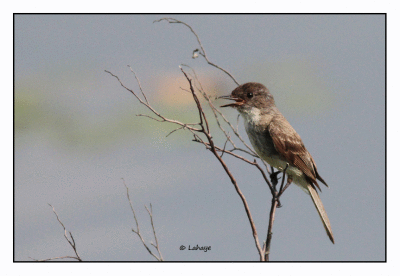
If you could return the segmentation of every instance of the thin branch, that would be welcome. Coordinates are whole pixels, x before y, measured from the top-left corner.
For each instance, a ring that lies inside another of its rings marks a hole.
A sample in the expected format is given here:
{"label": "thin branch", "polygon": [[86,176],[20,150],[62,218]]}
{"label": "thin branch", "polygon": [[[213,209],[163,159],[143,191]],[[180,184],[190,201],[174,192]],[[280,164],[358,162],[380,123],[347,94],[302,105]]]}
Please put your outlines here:
{"label": "thin branch", "polygon": [[129,189],[126,184],[124,179],[122,178],[124,186],[125,186],[127,194],[127,196],[131,209],[131,210],[133,214],[136,225],[136,227],[138,230],[139,232],[139,226],[137,218],[131,201],[129,193]]}
{"label": "thin branch", "polygon": [[62,257],[55,257],[46,259],[42,259],[40,260],[29,257],[31,259],[38,262],[42,262],[54,260],[61,259],[74,259],[79,261],[83,261],[79,259],[79,258],[71,256],[64,256]]}
{"label": "thin branch", "polygon": [[[203,131],[202,132],[206,134],[207,133],[209,134],[210,133],[208,121],[206,117],[202,108],[198,108],[200,120],[199,126],[200,125]],[[195,92],[192,85],[192,80],[188,77],[186,73],[181,66],[180,68],[182,72],[185,76],[189,83],[192,94],[195,101],[196,105],[202,107],[198,98],[195,94]],[[206,129],[204,129],[203,123],[203,119],[204,120],[206,127]],[[206,133],[205,130],[207,131]]]}
{"label": "thin branch", "polygon": [[225,148],[226,150],[226,145],[229,140],[228,138],[225,142],[222,152],[221,157],[222,159],[224,152],[226,151]]}
{"label": "thin branch", "polygon": [[[247,202],[245,198],[238,185],[236,180],[230,171],[226,164],[220,156],[215,146],[211,135],[207,126],[206,130],[202,125],[203,133],[206,137],[208,141],[210,151],[211,151],[218,160],[224,169],[231,181],[236,191],[241,199],[251,226],[255,243],[260,256],[260,260],[263,260],[264,258],[263,252],[259,242],[257,231]],[[203,114],[205,123],[207,124],[207,120],[205,117],[203,109],[200,102],[195,94],[193,86],[191,81],[185,72],[181,69],[184,74],[190,85],[190,89],[192,92],[192,94],[200,113]]]}
{"label": "thin branch", "polygon": [[166,137],[167,137],[173,133],[177,131],[186,128],[183,126],[181,127],[179,127],[171,131],[171,132],[166,135]]}
{"label": "thin branch", "polygon": [[141,91],[144,98],[147,104],[149,104],[148,100],[141,86],[140,80],[138,78],[136,74],[133,70],[129,64],[128,67],[129,67],[131,71],[134,75],[139,86],[140,91]]}
{"label": "thin branch", "polygon": [[283,174],[280,188],[279,193],[277,195],[279,198],[281,194],[282,196],[282,194],[287,187],[289,182],[286,184],[285,189],[283,189],[283,185],[285,180],[286,172],[287,169],[289,165],[289,163],[286,163],[285,169],[283,170]]}
{"label": "thin branch", "polygon": [[38,260],[34,259],[37,261],[45,261],[59,259],[67,259],[65,258],[75,259],[79,261],[83,261],[82,260],[78,253],[76,248],[76,244],[71,232],[69,231],[68,230],[69,236],[70,237],[68,237],[66,228],[59,218],[59,217],[54,207],[50,204],[48,204],[52,209],[54,214],[55,214],[58,221],[61,226],[63,227],[64,231],[64,236],[65,238],[73,249],[75,253],[76,257],[72,256],[57,257],[40,260]]}
{"label": "thin branch", "polygon": [[289,178],[287,181],[286,185],[285,186],[279,196],[282,195],[285,190],[289,187],[292,182],[292,179]]}
{"label": "thin branch", "polygon": [[[281,207],[280,201],[280,197],[282,194],[290,184],[291,182],[291,178],[288,178],[288,182],[285,187],[286,188],[282,189],[285,179],[287,169],[289,165],[287,162],[285,169],[283,170],[283,174],[280,188],[279,192],[274,189],[276,191],[274,191],[271,205],[269,221],[268,232],[267,236],[266,241],[263,248],[264,252],[264,257],[265,261],[269,261],[270,248],[271,244],[272,236],[272,228],[274,223],[276,210],[277,207]],[[273,182],[273,187],[276,188],[278,184],[278,180],[277,177],[270,178]],[[277,175],[276,173],[275,176]]]}
{"label": "thin branch", "polygon": [[[200,131],[202,130],[198,129],[188,126],[189,125],[178,121],[170,119],[168,119],[163,116],[158,112],[149,104],[145,102],[131,89],[125,86],[119,78],[119,77],[115,75],[109,71],[105,70],[105,72],[117,79],[121,86],[131,93],[138,99],[140,103],[144,105],[159,118],[162,119],[162,122],[168,122],[184,126],[186,125],[186,128],[191,130],[194,131]],[[140,116],[144,116],[156,120],[152,117],[141,114],[137,115]]]}
{"label": "thin branch", "polygon": [[173,18],[162,18],[158,20],[156,20],[152,23],[159,22],[160,22],[164,20],[168,22],[169,23],[174,24],[172,23],[182,24],[189,28],[192,33],[194,34],[201,49],[201,50],[197,49],[193,52],[197,52],[204,57],[208,64],[224,72],[225,73],[239,86],[239,84],[233,76],[233,75],[226,70],[220,67],[209,60],[206,53],[204,48],[201,42],[199,37],[192,27],[186,23]]}
{"label": "thin branch", "polygon": [[142,243],[149,253],[151,255],[156,259],[159,261],[163,261],[163,258],[160,251],[158,246],[158,242],[155,233],[155,231],[153,223],[152,214],[150,216],[154,234],[156,241],[157,246],[156,248],[159,254],[159,257],[154,254],[147,245],[142,236],[140,232],[139,225],[131,200],[129,194],[129,189],[125,183],[125,181],[123,178],[123,183],[126,189],[127,195],[128,200],[133,214],[136,225],[136,230],[132,228],[131,230],[139,237]]}
{"label": "thin branch", "polygon": [[155,118],[148,115],[142,114],[137,114],[136,116],[142,117],[146,117],[156,121],[159,122],[163,122],[166,120],[159,120]]}
{"label": "thin branch", "polygon": [[[274,188],[270,181],[268,179],[263,169],[260,167],[255,158],[253,162],[247,159],[242,156],[236,154],[232,152],[232,150],[228,151],[230,150],[221,149],[220,147],[215,146],[216,150],[222,152],[224,152],[233,156],[249,164],[253,165],[258,168],[264,179],[268,185],[272,194],[274,193]],[[204,145],[208,146],[208,144],[204,142],[201,143],[206,144]],[[222,158],[222,155],[221,156]]]}
{"label": "thin branch", "polygon": [[154,226],[153,219],[152,206],[150,202],[150,210],[149,210],[146,205],[145,207],[146,209],[149,214],[151,221],[151,223],[153,231],[154,236],[156,243],[156,245],[155,245],[152,243],[151,243],[157,250],[159,254],[161,260],[163,260],[163,258],[159,248],[158,240],[156,234],[155,228]]}
{"label": "thin branch", "polygon": [[267,238],[266,242],[264,245],[264,259],[265,261],[269,261],[270,248],[271,244],[272,236],[272,229],[275,217],[275,214],[278,203],[278,201],[276,197],[273,197],[270,211],[269,222]]}
{"label": "thin branch", "polygon": [[[264,179],[268,185],[272,194],[274,194],[275,190],[273,186],[269,180],[268,179],[263,169],[260,167],[255,158],[253,162],[249,160],[242,156],[236,154],[232,152],[234,150],[225,150],[225,148],[221,148],[217,146],[214,146],[217,151],[222,152],[221,157],[222,159],[223,153],[226,153],[235,157],[249,164],[253,165],[258,168],[262,175]],[[211,148],[210,144],[204,141],[194,140],[195,141],[201,143],[205,145],[207,149],[210,149]]]}

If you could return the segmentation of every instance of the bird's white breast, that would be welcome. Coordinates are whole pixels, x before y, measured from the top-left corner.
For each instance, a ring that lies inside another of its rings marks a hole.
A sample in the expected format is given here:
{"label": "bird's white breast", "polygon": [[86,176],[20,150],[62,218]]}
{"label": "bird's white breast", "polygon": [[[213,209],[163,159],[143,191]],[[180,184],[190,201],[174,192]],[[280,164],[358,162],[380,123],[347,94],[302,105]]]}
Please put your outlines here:
{"label": "bird's white breast", "polygon": [[259,125],[261,122],[261,110],[257,108],[253,107],[249,108],[251,109],[248,109],[241,111],[241,114],[244,119],[244,125],[245,123],[246,132],[249,125],[249,124],[255,126],[255,125]]}
{"label": "bird's white breast", "polygon": [[[268,126],[272,119],[272,115],[265,114],[261,114],[261,110],[257,108],[253,107],[252,108],[244,110],[240,112],[244,120],[244,125],[250,141],[254,149],[260,157],[273,167],[278,169],[278,170],[282,171],[286,168],[287,162],[283,160],[277,156],[272,156],[270,152],[266,147],[267,143],[263,135],[254,135],[266,130],[262,125],[266,125]],[[292,176],[295,184],[299,186],[308,194],[307,186],[307,182],[305,181],[303,172],[301,170],[294,166],[289,165],[286,171],[287,174]]]}

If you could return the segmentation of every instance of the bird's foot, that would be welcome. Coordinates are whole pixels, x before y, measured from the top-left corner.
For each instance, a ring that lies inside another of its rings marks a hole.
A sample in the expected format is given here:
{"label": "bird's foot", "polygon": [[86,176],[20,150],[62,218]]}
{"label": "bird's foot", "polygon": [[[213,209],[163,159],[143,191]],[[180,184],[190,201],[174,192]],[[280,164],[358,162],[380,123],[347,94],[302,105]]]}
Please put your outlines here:
{"label": "bird's foot", "polygon": [[275,188],[277,186],[278,182],[278,174],[282,172],[281,171],[277,171],[270,174],[271,181]]}

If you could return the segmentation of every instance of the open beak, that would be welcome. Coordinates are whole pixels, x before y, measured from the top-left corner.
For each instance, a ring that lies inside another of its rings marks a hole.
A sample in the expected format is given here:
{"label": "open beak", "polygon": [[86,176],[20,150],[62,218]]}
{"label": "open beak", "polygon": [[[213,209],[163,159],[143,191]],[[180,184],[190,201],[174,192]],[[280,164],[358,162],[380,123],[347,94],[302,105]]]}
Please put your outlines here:
{"label": "open beak", "polygon": [[221,96],[217,98],[220,99],[224,99],[233,100],[236,102],[220,106],[221,107],[236,107],[240,106],[244,104],[244,100],[240,98],[236,98],[231,96],[232,95],[229,95],[225,96]]}

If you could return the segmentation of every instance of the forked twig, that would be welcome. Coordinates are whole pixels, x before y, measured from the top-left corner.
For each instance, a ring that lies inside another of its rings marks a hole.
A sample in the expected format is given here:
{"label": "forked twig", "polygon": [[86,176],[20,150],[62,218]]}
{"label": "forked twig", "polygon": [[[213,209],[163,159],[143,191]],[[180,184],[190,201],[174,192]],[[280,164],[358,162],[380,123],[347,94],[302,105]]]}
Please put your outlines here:
{"label": "forked twig", "polygon": [[[154,109],[149,103],[136,75],[130,66],[131,70],[139,84],[139,87],[144,100],[143,100],[132,90],[126,87],[118,77],[109,71],[104,70],[109,74],[118,80],[121,86],[133,94],[138,99],[140,103],[148,108],[156,117],[142,114],[136,115],[150,118],[159,122],[168,122],[179,126],[167,134],[167,137],[180,129],[190,131],[193,135],[193,141],[203,144],[207,150],[210,150],[222,166],[232,183],[237,193],[241,199],[251,227],[255,244],[259,254],[261,261],[269,260],[270,247],[272,236],[272,228],[275,217],[276,208],[279,207],[279,199],[282,194],[290,184],[290,178],[287,184],[283,187],[287,166],[283,171],[283,177],[279,192],[277,189],[277,184],[278,180],[272,166],[270,170],[265,162],[244,140],[238,132],[238,126],[239,116],[236,123],[236,128],[230,123],[219,109],[215,107],[210,97],[203,88],[194,70],[186,65],[182,64],[180,68],[189,84],[189,89],[180,88],[187,92],[191,93],[198,109],[199,123],[194,123],[190,124],[167,118]],[[235,179],[225,162],[222,158],[224,153],[228,154],[245,162],[254,166],[259,170],[267,184],[273,196],[271,204],[270,219],[268,229],[268,235],[263,247],[260,246],[257,232],[248,204]],[[209,123],[202,106],[196,93],[195,88],[205,98],[213,113],[219,128],[224,134],[226,138],[224,146],[220,147],[216,146],[210,131]],[[193,51],[194,57],[198,54],[202,56],[206,60],[208,64],[226,73],[238,86],[239,84],[233,76],[226,70],[211,62],[208,57],[198,35],[191,26],[186,23],[173,18],[162,18],[153,22],[159,22],[164,20],[170,23],[184,24],[195,36],[200,48]],[[150,254],[158,260],[162,260],[157,238],[155,233],[152,215],[152,208],[150,204],[150,210],[146,207],[150,217],[156,244],[151,243],[158,251],[159,257],[152,253],[150,249],[145,243],[139,230],[139,225],[129,197],[128,189],[124,183],[135,220],[137,226],[137,230],[132,229],[139,237]],[[220,123],[219,118],[222,118],[228,125],[236,136],[248,150],[237,147],[229,134]],[[252,161],[233,152],[240,151],[249,154],[250,156],[260,158],[266,167],[273,183],[271,183],[263,169],[259,166],[256,160]],[[193,74],[192,78],[183,70],[182,66],[186,66],[192,70]],[[226,148],[228,142],[232,145],[233,149],[227,150]]]}
{"label": "forked twig", "polygon": [[129,64],[128,66],[133,74],[134,74],[136,80],[139,86],[140,91],[141,91],[144,98],[147,104],[149,104],[149,102],[146,96],[143,91],[143,90],[141,86],[140,80],[138,78],[136,74],[133,70]]}
{"label": "forked twig", "polygon": [[239,84],[233,76],[233,75],[226,70],[215,64],[208,59],[207,55],[203,46],[198,35],[197,34],[192,28],[191,26],[186,23],[173,18],[161,18],[161,19],[153,21],[153,23],[160,22],[164,20],[168,22],[169,23],[174,24],[172,23],[182,24],[189,28],[192,33],[194,34],[201,49],[197,49],[193,51],[194,53],[196,52],[203,56],[205,60],[206,60],[208,64],[222,71],[228,75],[236,84],[236,85],[240,85]]}
{"label": "forked twig", "polygon": [[286,173],[287,167],[288,169],[289,164],[286,164],[286,166],[284,170],[283,169],[283,174],[280,188],[279,193],[276,189],[278,180],[277,176],[270,179],[274,182],[272,184],[274,188],[273,196],[271,205],[269,221],[267,236],[267,238],[263,248],[264,254],[264,261],[269,261],[270,248],[271,244],[272,236],[272,230],[275,218],[276,208],[281,206],[280,201],[280,197],[286,188],[290,185],[291,181],[291,178],[288,179],[288,183],[286,184],[285,189],[282,189],[285,179]]}
{"label": "forked twig", "polygon": [[226,164],[218,153],[217,148],[216,148],[208,127],[208,123],[207,118],[205,117],[203,109],[199,100],[194,90],[191,79],[188,76],[185,71],[181,68],[182,73],[184,74],[189,83],[192,94],[200,113],[203,117],[204,121],[207,126],[205,129],[202,122],[201,126],[203,131],[202,132],[206,137],[209,143],[202,143],[206,145],[206,148],[210,150],[218,160],[222,166],[229,177],[236,191],[241,199],[243,204],[252,229],[253,235],[254,240],[258,251],[260,255],[260,259],[263,260],[263,253],[259,242],[256,228],[247,202],[237,183],[236,179],[234,177]]}
{"label": "forked twig", "polygon": [[53,213],[55,214],[58,221],[61,226],[63,227],[64,231],[64,236],[65,238],[73,249],[75,253],[76,257],[74,256],[52,257],[54,258],[43,259],[39,260],[31,258],[32,259],[36,261],[42,262],[47,261],[61,259],[74,259],[79,261],[83,261],[82,260],[78,253],[76,248],[76,244],[71,232],[69,230],[68,232],[70,237],[68,237],[66,228],[59,218],[59,217],[54,207],[50,204],[47,204],[53,209]]}
{"label": "forked twig", "polygon": [[[156,256],[147,245],[143,238],[142,234],[140,232],[139,224],[133,206],[129,193],[129,189],[125,183],[125,179],[122,179],[124,185],[126,189],[127,196],[134,218],[136,225],[136,230],[132,228],[132,232],[134,232],[140,239],[142,243],[149,253],[151,255],[156,259],[159,261],[164,261],[164,260],[161,254],[157,238],[153,221],[152,211],[150,212],[146,206],[145,207],[148,212],[151,219],[151,223],[156,243],[156,247],[152,242],[151,244],[157,249],[159,256]],[[151,209],[152,210],[152,206]]]}
{"label": "forked twig", "polygon": [[153,230],[153,234],[155,239],[156,245],[155,245],[152,243],[151,243],[157,250],[159,254],[161,260],[163,260],[162,254],[161,254],[160,250],[156,233],[153,221],[152,205],[150,202],[150,210],[149,210],[146,205],[145,207],[146,209],[149,214],[151,221],[152,228]]}
{"label": "forked twig", "polygon": [[159,120],[154,118],[150,116],[142,114],[137,115],[137,116],[141,116],[148,117],[154,120],[161,122],[167,122],[180,125],[192,131],[197,132],[201,131],[201,129],[199,129],[189,126],[189,125],[176,120],[170,119],[167,118],[163,116],[158,112],[148,103],[144,101],[131,89],[125,86],[119,78],[119,77],[107,70],[104,71],[115,78],[116,78],[122,87],[134,95],[139,101],[139,102],[145,106],[158,117],[161,119]]}

